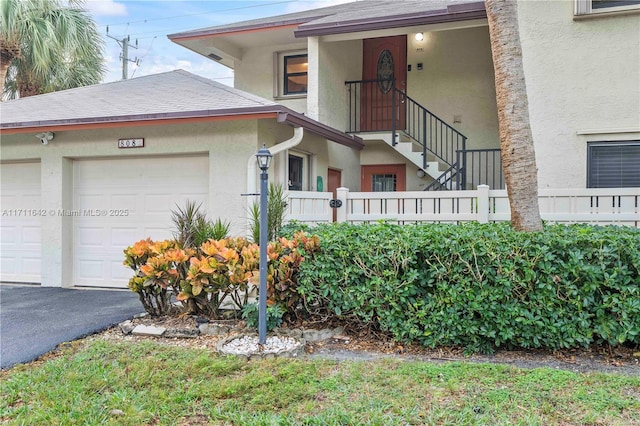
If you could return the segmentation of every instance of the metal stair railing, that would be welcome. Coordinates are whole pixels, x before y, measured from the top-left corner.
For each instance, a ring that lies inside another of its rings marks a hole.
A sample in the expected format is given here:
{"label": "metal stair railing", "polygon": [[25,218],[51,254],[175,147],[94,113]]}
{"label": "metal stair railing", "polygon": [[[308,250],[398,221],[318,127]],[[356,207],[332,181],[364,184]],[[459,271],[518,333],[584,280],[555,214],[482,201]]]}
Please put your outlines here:
{"label": "metal stair railing", "polygon": [[461,133],[396,87],[395,80],[381,80],[371,80],[349,81],[345,82],[349,98],[349,114],[347,133],[391,131],[393,144],[397,144],[397,135],[400,131],[422,147],[423,163],[422,167],[426,170],[429,155],[438,161],[443,163],[448,167],[454,166],[456,162],[456,151],[465,150],[467,138]]}
{"label": "metal stair railing", "polygon": [[404,108],[405,124],[403,129],[392,129],[394,143],[396,139],[396,134],[398,130],[402,130],[404,134],[416,142],[422,147],[423,161],[423,168],[427,168],[428,156],[430,155],[450,168],[456,167],[457,151],[466,149],[466,143],[467,137],[455,129],[443,120],[400,90],[395,89],[400,100],[401,107]]}
{"label": "metal stair railing", "polygon": [[457,163],[451,166],[432,182],[424,188],[424,191],[429,191],[448,190],[452,189],[450,183],[454,181],[454,178],[459,178],[461,174],[459,169]]}

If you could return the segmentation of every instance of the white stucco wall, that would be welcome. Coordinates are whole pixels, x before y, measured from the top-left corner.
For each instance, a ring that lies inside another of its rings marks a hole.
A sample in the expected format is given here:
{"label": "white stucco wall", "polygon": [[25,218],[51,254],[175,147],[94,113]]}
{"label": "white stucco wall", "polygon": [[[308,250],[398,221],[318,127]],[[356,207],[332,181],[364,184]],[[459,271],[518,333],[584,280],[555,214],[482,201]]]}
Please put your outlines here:
{"label": "white stucco wall", "polygon": [[349,97],[345,81],[360,80],[362,75],[362,40],[356,40],[318,43],[316,38],[311,38],[309,42],[310,62],[310,73],[315,84],[310,86],[307,111],[311,117],[337,129],[343,130],[347,128]]}
{"label": "white stucco wall", "polygon": [[307,51],[306,39],[299,43],[286,45],[266,46],[261,46],[257,48],[248,49],[243,56],[241,61],[236,61],[234,72],[234,87],[241,90],[275,101],[290,108],[295,111],[303,113],[306,112],[307,101],[306,96],[289,96],[279,97],[275,96],[275,91],[274,86],[281,83],[276,83],[276,79],[281,78],[278,74],[277,53]]}
{"label": "white stucco wall", "polygon": [[640,14],[621,16],[601,17],[582,20],[573,20],[573,0],[551,0],[542,2],[518,2],[519,21],[532,131],[534,140],[540,188],[582,188],[586,187],[587,141],[640,140]]}
{"label": "white stucco wall", "polygon": [[[412,37],[408,37],[408,55],[407,62],[411,69],[407,76],[407,93],[433,113],[468,137],[467,149],[499,148],[499,138],[493,65],[487,26],[482,27],[424,32],[424,41],[418,42]],[[454,123],[454,116],[461,118],[461,123]],[[422,64],[422,70],[418,69],[418,63]]]}
{"label": "white stucco wall", "polygon": [[[360,154],[362,151],[355,150],[347,147],[336,144],[332,144],[328,146],[329,164],[330,167],[341,172],[341,185],[357,192],[360,188]],[[327,185],[325,182],[325,192],[327,189]]]}

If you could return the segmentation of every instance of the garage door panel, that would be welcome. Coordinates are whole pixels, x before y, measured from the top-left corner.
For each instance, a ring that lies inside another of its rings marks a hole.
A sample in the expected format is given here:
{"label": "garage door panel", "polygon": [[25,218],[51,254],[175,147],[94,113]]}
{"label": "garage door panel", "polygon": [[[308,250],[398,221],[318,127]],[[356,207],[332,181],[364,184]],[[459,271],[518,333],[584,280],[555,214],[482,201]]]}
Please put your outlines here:
{"label": "garage door panel", "polygon": [[31,246],[30,249],[39,249],[41,242],[41,230],[40,226],[27,226],[22,228],[22,242],[23,246]]}
{"label": "garage door panel", "polygon": [[130,240],[130,236],[136,233],[136,227],[119,227],[117,228],[112,228],[111,235],[111,243],[116,246],[120,246],[124,249],[129,246],[133,244]]}
{"label": "garage door panel", "polygon": [[79,248],[100,247],[104,247],[107,242],[105,239],[105,232],[104,228],[92,227],[79,227],[77,240]]}
{"label": "garage door panel", "polygon": [[175,198],[174,194],[168,193],[163,194],[145,195],[144,200],[145,212],[148,214],[159,214],[164,216],[166,213],[166,208],[168,205],[172,209],[174,208]]}
{"label": "garage door panel", "polygon": [[118,280],[127,283],[133,274],[133,271],[127,267],[123,267],[122,262],[113,261],[110,263],[111,275],[114,280]]}
{"label": "garage door panel", "polygon": [[23,256],[22,261],[22,271],[28,275],[35,276],[40,274],[41,270],[41,266],[40,255],[31,257]]}
{"label": "garage door panel", "polygon": [[172,230],[166,227],[159,227],[155,228],[151,227],[145,227],[143,233],[145,235],[153,235],[158,237],[152,238],[155,240],[173,239]]}
{"label": "garage door panel", "polygon": [[137,194],[115,194],[111,196],[110,206],[121,209],[130,209],[136,206],[137,201],[139,197]]}
{"label": "garage door panel", "polygon": [[0,265],[0,281],[39,283],[41,279],[41,218],[37,216],[31,216],[31,210],[41,210],[40,186],[40,163],[4,163],[0,165],[0,189],[3,212],[8,213],[0,218],[0,250],[2,254]]}
{"label": "garage door panel", "polygon": [[92,279],[102,281],[104,273],[103,269],[104,267],[104,262],[96,260],[80,258],[74,266],[75,266],[78,276],[87,279]]}
{"label": "garage door panel", "polygon": [[206,207],[208,198],[208,156],[191,157],[160,157],[101,160],[79,160],[74,163],[74,209],[107,210],[107,216],[93,217],[82,215],[74,218],[74,286],[126,287],[132,271],[122,264],[124,249],[141,239],[150,238],[157,240],[172,238],[171,210],[176,209],[176,203],[182,206],[186,199],[202,202]]}
{"label": "garage door panel", "polygon": [[3,275],[16,275],[18,270],[17,265],[13,256],[4,256],[4,255],[0,257],[0,266],[2,270]]}
{"label": "garage door panel", "polygon": [[104,195],[98,194],[85,194],[79,194],[77,198],[75,203],[74,208],[82,211],[85,210],[90,210],[105,209],[109,203],[105,199]]}
{"label": "garage door panel", "polygon": [[[6,248],[8,249],[16,247],[18,244],[19,239],[17,238],[18,230],[17,226],[4,225],[4,223],[3,224],[0,229],[0,241],[2,241],[2,249]],[[3,222],[8,219],[2,218]]]}

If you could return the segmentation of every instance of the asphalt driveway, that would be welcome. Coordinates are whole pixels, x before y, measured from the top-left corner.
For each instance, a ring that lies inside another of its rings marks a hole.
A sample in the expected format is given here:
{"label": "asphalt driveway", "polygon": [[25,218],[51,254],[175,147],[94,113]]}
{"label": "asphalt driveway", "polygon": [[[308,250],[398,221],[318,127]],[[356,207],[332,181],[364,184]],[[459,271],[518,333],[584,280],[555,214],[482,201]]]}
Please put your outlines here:
{"label": "asphalt driveway", "polygon": [[130,318],[144,310],[136,294],[130,291],[108,290],[91,290],[0,284],[0,368],[5,369],[19,363],[29,362],[54,349],[58,344],[76,339],[102,330]]}

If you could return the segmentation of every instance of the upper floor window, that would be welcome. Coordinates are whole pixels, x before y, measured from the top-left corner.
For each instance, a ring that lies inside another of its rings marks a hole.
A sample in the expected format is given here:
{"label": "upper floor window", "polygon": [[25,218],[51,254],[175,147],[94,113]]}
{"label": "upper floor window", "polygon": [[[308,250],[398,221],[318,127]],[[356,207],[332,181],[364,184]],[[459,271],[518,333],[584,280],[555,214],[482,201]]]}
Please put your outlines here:
{"label": "upper floor window", "polygon": [[298,97],[307,95],[308,73],[308,56],[306,51],[296,51],[294,52],[280,52],[275,57],[277,65],[277,79],[275,82],[274,97]]}
{"label": "upper floor window", "polygon": [[640,8],[640,0],[575,0],[575,15],[585,15],[609,12],[623,12],[629,10]]}
{"label": "upper floor window", "polygon": [[283,95],[300,94],[307,94],[308,68],[308,54],[300,54],[298,55],[284,56],[284,60],[283,91]]}

